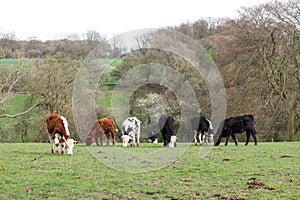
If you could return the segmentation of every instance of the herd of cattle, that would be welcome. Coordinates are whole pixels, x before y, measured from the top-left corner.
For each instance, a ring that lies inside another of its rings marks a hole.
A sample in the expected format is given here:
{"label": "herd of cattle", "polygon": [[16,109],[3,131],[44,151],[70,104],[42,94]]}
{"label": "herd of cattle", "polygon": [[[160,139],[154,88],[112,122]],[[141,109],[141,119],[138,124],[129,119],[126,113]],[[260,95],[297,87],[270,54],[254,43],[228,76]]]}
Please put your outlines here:
{"label": "herd of cattle", "polygon": [[[207,118],[200,116],[193,117],[191,120],[192,130],[194,134],[194,141],[196,145],[200,143],[201,145],[210,143],[216,146],[220,144],[222,138],[226,138],[225,147],[228,143],[229,137],[231,136],[235,143],[235,145],[239,145],[234,134],[246,132],[246,141],[245,145],[247,145],[251,134],[252,136],[256,145],[257,145],[256,132],[254,126],[254,119],[253,115],[244,115],[242,116],[231,117],[222,121],[216,133],[213,132],[213,128],[211,123]],[[54,154],[64,154],[65,149],[67,149],[67,154],[72,156],[74,145],[78,143],[78,142],[71,138],[66,118],[56,113],[52,113],[47,116],[46,123],[52,148],[51,151]],[[90,132],[87,135],[85,139],[85,145],[90,146],[95,141],[98,146],[103,144],[103,136],[106,136],[107,146],[110,142],[110,135],[113,146],[116,142],[116,133],[118,131],[112,117],[107,117],[95,121]],[[122,125],[122,134],[121,138],[123,147],[132,146],[140,146],[140,138],[141,122],[135,117],[130,117],[125,119]],[[159,129],[162,135],[164,147],[176,147],[176,142],[177,138],[175,134],[175,121],[173,117],[168,115],[163,114],[160,118],[158,124]],[[158,133],[153,133],[148,136],[150,142],[157,143],[158,141]],[[59,144],[61,144],[61,153],[59,150]],[[101,141],[99,145],[98,139]]]}

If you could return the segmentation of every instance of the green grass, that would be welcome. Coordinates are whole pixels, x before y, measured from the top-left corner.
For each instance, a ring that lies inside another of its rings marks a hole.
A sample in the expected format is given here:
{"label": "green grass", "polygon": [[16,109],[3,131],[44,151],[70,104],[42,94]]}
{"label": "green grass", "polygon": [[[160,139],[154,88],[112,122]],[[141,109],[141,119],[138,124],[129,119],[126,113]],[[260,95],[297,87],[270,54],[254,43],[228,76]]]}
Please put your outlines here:
{"label": "green grass", "polygon": [[36,64],[36,63],[41,61],[43,59],[29,59],[26,58],[22,59],[0,59],[0,73],[1,71],[1,70],[5,69],[13,71],[17,71],[21,70],[22,71],[26,71],[30,70],[32,65]]}
{"label": "green grass", "polygon": [[[73,156],[55,156],[50,154],[50,144],[28,144],[0,144],[0,186],[0,199],[133,199],[219,199],[223,198],[266,199],[300,199],[300,143],[259,143],[257,147],[250,143],[247,147],[241,144],[237,147],[230,143],[228,147],[221,146],[215,147],[203,158],[199,158],[200,146],[191,145],[179,159],[156,171],[140,173],[129,173],[111,168],[102,161],[93,158],[89,152],[104,153],[105,149],[110,150],[134,152],[143,155],[151,151],[157,152],[164,151],[161,143],[156,145],[144,144],[137,148],[128,147],[126,150],[118,147],[98,147],[94,145],[86,149],[81,143],[75,147]],[[253,182],[254,177],[261,186],[255,189],[249,189],[249,183]],[[178,144],[179,149],[182,144]]]}

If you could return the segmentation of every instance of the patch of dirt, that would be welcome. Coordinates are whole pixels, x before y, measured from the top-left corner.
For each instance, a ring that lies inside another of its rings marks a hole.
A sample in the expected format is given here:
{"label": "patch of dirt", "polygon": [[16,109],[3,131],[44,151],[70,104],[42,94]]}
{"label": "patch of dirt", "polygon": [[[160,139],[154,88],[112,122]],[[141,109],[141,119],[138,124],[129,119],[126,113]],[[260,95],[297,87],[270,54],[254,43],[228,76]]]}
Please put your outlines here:
{"label": "patch of dirt", "polygon": [[279,157],[282,158],[290,158],[294,156],[289,155],[283,155]]}
{"label": "patch of dirt", "polygon": [[220,194],[215,194],[214,197],[219,199],[228,200],[247,200],[244,198],[236,197],[224,196]]}
{"label": "patch of dirt", "polygon": [[262,189],[264,188],[264,184],[262,182],[261,183],[259,179],[255,178],[251,178],[247,180],[251,180],[251,182],[247,182],[248,185],[248,189],[254,189],[252,190]]}
{"label": "patch of dirt", "polygon": [[226,158],[225,158],[221,161],[230,161],[230,159]]}
{"label": "patch of dirt", "polygon": [[254,177],[247,180],[251,180],[252,181],[247,183],[248,185],[248,189],[253,190],[264,189],[271,190],[275,190],[275,188],[265,186],[258,178],[254,178]]}
{"label": "patch of dirt", "polygon": [[41,156],[37,157],[32,160],[32,162],[40,159],[41,158],[43,157]]}
{"label": "patch of dirt", "polygon": [[154,192],[150,192],[148,191],[144,194],[150,195],[154,195],[156,193]]}

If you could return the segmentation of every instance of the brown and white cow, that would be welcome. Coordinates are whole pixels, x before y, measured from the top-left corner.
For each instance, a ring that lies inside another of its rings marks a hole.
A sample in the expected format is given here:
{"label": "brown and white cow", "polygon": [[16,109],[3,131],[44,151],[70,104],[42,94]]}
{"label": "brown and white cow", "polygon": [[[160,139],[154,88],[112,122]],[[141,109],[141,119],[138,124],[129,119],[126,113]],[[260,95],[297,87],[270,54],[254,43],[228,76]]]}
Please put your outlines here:
{"label": "brown and white cow", "polygon": [[103,145],[103,134],[105,134],[107,139],[107,146],[109,145],[110,133],[112,137],[112,142],[114,146],[115,144],[115,133],[119,131],[118,130],[115,125],[113,118],[109,117],[107,117],[95,121],[89,134],[86,136],[85,141],[85,145],[87,146],[91,146],[91,145],[95,139],[97,146],[99,146],[98,139],[99,137],[100,139],[100,145]]}
{"label": "brown and white cow", "polygon": [[[49,139],[51,143],[52,147],[51,153],[59,154],[59,145],[61,142],[61,154],[64,154],[65,148],[67,148],[67,154],[69,155],[73,155],[73,150],[74,144],[77,144],[78,142],[71,138],[68,126],[68,122],[67,122],[66,118],[56,113],[52,113],[47,116],[46,122],[47,128],[49,135]],[[54,146],[56,146],[56,151],[54,151]]]}

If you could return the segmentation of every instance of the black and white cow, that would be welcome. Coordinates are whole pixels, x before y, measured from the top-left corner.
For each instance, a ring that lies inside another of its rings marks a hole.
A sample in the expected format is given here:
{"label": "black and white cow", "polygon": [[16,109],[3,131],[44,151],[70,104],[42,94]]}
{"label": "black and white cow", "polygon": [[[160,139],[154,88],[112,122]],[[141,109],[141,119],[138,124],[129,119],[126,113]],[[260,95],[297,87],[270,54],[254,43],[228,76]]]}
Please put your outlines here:
{"label": "black and white cow", "polygon": [[156,133],[152,131],[151,134],[148,135],[149,142],[152,143],[158,143],[158,133]]}
{"label": "black and white cow", "polygon": [[208,144],[208,140],[210,140],[211,143],[214,144],[213,137],[214,137],[212,124],[211,123],[206,117],[200,116],[196,116],[191,119],[192,130],[194,134],[194,141],[196,146],[198,142],[198,140],[200,145],[206,144],[206,145]]}
{"label": "black and white cow", "polygon": [[129,142],[130,142],[131,146],[135,146],[137,143],[137,146],[139,146],[140,140],[140,128],[141,128],[140,124],[141,124],[139,120],[135,117],[130,117],[125,120],[124,121],[122,125],[122,136],[121,138],[123,143],[123,147],[127,147]]}
{"label": "black and white cow", "polygon": [[251,134],[254,140],[256,146],[257,144],[256,131],[254,127],[254,119],[253,115],[245,115],[241,116],[231,117],[224,120],[220,123],[218,130],[216,134],[216,139],[215,146],[219,145],[221,141],[221,138],[226,138],[225,147],[228,143],[229,137],[230,135],[233,139],[235,143],[235,145],[238,145],[236,138],[234,133],[242,133],[246,131],[246,136],[247,136],[245,145],[247,145],[249,141],[250,136]]}
{"label": "black and white cow", "polygon": [[176,140],[177,138],[174,133],[175,120],[174,119],[172,116],[169,116],[164,114],[160,117],[159,122],[159,128],[162,134],[164,142],[164,147],[176,147]]}

